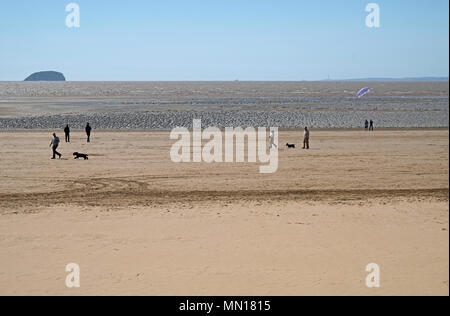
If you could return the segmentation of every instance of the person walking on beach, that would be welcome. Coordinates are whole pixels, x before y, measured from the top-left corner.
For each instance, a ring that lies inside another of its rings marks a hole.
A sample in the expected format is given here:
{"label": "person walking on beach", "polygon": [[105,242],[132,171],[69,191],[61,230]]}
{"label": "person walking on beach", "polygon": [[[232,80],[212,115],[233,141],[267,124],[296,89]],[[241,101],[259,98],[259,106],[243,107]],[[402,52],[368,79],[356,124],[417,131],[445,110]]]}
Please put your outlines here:
{"label": "person walking on beach", "polygon": [[308,149],[309,151],[310,147],[310,132],[308,128],[309,127],[305,127],[304,136],[303,145],[303,149]]}
{"label": "person walking on beach", "polygon": [[56,159],[56,155],[58,155],[60,159],[62,156],[58,151],[57,153],[57,149],[59,145],[60,141],[59,136],[58,138],[54,132],[53,137],[53,138],[51,142],[49,147],[52,147],[53,155],[52,160]]}
{"label": "person walking on beach", "polygon": [[369,122],[367,119],[365,122],[365,130],[367,131],[369,127]]}
{"label": "person walking on beach", "polygon": [[270,137],[270,149],[274,148],[272,147],[278,148],[276,144],[275,143],[275,131],[272,131]]}
{"label": "person walking on beach", "polygon": [[90,138],[92,129],[89,123],[88,122],[85,129],[87,136],[87,142],[90,143]]}
{"label": "person walking on beach", "polygon": [[66,125],[65,130],[64,128],[65,137],[65,141],[66,143],[70,142],[70,130],[69,125]]}
{"label": "person walking on beach", "polygon": [[374,131],[374,121],[372,120],[370,120],[370,124],[369,131]]}

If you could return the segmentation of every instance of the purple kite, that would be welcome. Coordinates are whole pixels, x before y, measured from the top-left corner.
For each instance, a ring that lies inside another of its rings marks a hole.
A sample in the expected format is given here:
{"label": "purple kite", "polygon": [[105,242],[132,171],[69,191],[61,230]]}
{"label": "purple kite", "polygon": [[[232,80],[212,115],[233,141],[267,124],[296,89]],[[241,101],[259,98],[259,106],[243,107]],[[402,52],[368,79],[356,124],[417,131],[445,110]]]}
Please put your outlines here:
{"label": "purple kite", "polygon": [[370,92],[370,88],[366,87],[362,89],[357,93],[357,97],[360,98],[364,96],[365,95]]}

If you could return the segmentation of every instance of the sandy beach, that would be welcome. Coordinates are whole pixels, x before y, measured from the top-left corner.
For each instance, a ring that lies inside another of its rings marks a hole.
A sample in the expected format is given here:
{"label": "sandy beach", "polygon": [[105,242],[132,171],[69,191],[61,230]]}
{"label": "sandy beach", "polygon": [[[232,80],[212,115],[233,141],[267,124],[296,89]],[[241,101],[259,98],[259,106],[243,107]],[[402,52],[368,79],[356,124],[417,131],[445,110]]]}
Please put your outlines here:
{"label": "sandy beach", "polygon": [[304,310],[296,298],[310,296],[449,296],[449,189],[450,93],[449,78],[449,2],[445,0],[405,2],[399,1],[256,1],[79,1],[63,3],[45,0],[31,8],[26,1],[3,1],[0,13],[0,47],[0,296],[149,296],[151,309],[194,314],[257,313],[288,315]]}
{"label": "sandy beach", "polygon": [[[309,152],[298,149],[303,133],[299,130],[281,130],[279,144],[297,143],[297,150],[280,149],[278,173],[266,175],[258,173],[258,164],[239,164],[173,163],[168,153],[173,142],[166,131],[95,131],[92,143],[86,144],[83,133],[74,131],[71,144],[61,143],[62,160],[50,161],[51,131],[0,131],[0,295],[327,295],[449,295],[449,129],[380,130],[370,133],[359,130],[312,130],[312,148]],[[67,263],[78,263],[81,269],[81,288],[69,290],[65,285]],[[381,267],[381,289],[366,288],[366,266],[375,262]],[[75,151],[90,153],[89,161],[73,160],[71,155]]]}

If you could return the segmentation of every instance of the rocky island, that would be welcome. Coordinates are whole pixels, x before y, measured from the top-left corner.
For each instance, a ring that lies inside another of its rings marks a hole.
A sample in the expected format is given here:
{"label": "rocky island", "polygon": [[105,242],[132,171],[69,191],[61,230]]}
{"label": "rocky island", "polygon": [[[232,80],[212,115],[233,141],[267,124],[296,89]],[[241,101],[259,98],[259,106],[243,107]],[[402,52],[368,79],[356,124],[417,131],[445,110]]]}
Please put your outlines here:
{"label": "rocky island", "polygon": [[44,72],[40,72],[34,73],[25,79],[24,81],[66,81],[65,77],[62,73],[53,71],[42,71]]}

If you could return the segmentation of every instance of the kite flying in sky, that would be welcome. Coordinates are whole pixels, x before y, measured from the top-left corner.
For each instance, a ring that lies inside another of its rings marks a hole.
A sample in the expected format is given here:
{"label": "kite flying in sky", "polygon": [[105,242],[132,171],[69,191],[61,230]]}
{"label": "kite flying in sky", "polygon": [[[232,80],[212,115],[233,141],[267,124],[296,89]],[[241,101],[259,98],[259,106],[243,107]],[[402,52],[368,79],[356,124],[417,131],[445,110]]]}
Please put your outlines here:
{"label": "kite flying in sky", "polygon": [[365,95],[370,92],[370,88],[367,87],[362,89],[357,93],[357,97],[359,98],[361,98]]}

